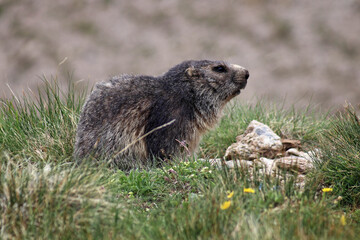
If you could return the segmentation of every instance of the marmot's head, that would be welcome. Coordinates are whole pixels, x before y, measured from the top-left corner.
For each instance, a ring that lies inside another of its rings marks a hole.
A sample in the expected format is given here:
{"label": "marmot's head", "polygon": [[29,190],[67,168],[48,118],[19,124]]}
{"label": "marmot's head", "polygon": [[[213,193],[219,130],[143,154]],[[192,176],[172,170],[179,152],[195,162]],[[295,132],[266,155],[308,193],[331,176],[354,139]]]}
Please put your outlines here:
{"label": "marmot's head", "polygon": [[189,81],[198,95],[209,94],[213,97],[219,99],[225,103],[240,93],[241,89],[245,88],[249,74],[248,70],[238,65],[226,63],[227,62],[219,61],[202,60],[198,61],[186,61],[169,70],[168,74],[175,73],[181,73],[186,76],[181,79],[184,81]]}

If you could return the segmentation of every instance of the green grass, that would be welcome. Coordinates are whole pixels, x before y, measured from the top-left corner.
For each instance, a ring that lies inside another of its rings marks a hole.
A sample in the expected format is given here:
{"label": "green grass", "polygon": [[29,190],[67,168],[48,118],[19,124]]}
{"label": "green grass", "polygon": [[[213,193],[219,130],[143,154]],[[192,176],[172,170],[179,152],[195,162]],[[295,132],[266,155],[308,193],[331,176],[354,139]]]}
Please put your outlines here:
{"label": "green grass", "polygon": [[[79,166],[73,162],[72,155],[76,125],[86,93],[71,86],[65,94],[54,84],[46,83],[40,97],[29,96],[0,101],[0,238],[35,239],[353,239],[360,234],[360,214],[358,198],[359,132],[358,117],[351,111],[332,120],[321,114],[315,114],[311,108],[303,110],[288,110],[259,102],[255,105],[232,105],[227,109],[219,126],[205,136],[201,145],[200,155],[207,157],[222,156],[227,146],[233,142],[236,136],[242,133],[250,121],[255,119],[269,125],[277,133],[283,137],[302,140],[303,148],[319,147],[323,155],[317,163],[317,169],[312,172],[304,189],[299,189],[291,176],[280,176],[286,180],[282,185],[280,177],[265,177],[256,170],[216,168],[193,157],[187,162],[175,161],[160,168],[135,169],[126,173],[101,163],[83,163]],[[323,186],[332,187],[335,191],[327,193],[320,192]],[[223,210],[220,206],[226,201],[231,201],[230,207]],[[243,188],[252,188],[256,193],[245,193]],[[340,219],[345,216],[346,226]],[[233,191],[233,196],[229,199],[228,194]]]}
{"label": "green grass", "polygon": [[360,119],[357,115],[355,109],[351,107],[347,107],[344,112],[339,114],[331,123],[331,128],[323,134],[319,146],[321,147],[322,151],[319,157],[326,161],[318,161],[317,163],[319,171],[322,176],[323,183],[326,185],[332,186],[337,194],[342,196],[347,204],[358,206],[360,205]]}
{"label": "green grass", "polygon": [[256,120],[268,125],[272,130],[282,138],[295,139],[301,140],[303,147],[308,148],[318,141],[318,133],[329,126],[329,121],[326,120],[327,114],[319,115],[310,105],[306,108],[302,110],[289,109],[285,109],[281,106],[271,105],[263,101],[259,100],[257,104],[253,105],[231,105],[226,108],[224,115],[217,128],[211,131],[204,136],[200,151],[203,157],[207,156],[212,157],[223,157],[227,147],[236,141],[236,136],[241,135],[252,120]]}
{"label": "green grass", "polygon": [[78,115],[84,102],[86,91],[79,92],[75,95],[74,85],[70,83],[67,93],[62,92],[54,79],[53,85],[46,81],[43,89],[39,90],[39,94],[29,94],[24,96],[20,99],[14,96],[12,100],[1,100],[0,116],[0,146],[6,151],[17,154],[21,153],[28,157],[29,153],[32,157],[41,158],[42,161],[46,161],[49,157],[54,158],[62,159],[70,157],[73,151],[74,136],[78,119]]}

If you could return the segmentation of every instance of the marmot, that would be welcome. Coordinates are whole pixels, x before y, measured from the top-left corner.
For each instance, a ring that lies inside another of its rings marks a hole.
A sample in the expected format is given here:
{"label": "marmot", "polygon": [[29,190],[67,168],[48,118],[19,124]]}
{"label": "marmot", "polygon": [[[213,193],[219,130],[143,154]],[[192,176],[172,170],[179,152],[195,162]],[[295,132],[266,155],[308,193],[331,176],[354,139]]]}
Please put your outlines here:
{"label": "marmot", "polygon": [[201,135],[216,124],[226,103],[240,93],[241,89],[245,88],[249,74],[248,70],[240,66],[222,61],[199,60],[201,61],[190,60],[178,64],[162,75],[156,77],[139,75],[122,75],[97,84],[84,104],[78,125],[74,154],[75,159],[82,159],[90,155],[111,159],[119,167],[123,169],[132,167],[152,161],[153,159],[162,160],[194,152],[198,145]]}

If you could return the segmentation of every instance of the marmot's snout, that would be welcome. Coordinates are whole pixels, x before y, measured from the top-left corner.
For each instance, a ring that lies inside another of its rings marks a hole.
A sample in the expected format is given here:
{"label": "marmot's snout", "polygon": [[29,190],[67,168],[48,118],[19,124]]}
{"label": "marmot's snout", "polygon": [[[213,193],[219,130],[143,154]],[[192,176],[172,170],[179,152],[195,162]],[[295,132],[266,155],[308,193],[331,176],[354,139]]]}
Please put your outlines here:
{"label": "marmot's snout", "polygon": [[248,79],[250,75],[249,76],[249,72],[246,68],[245,70],[245,79],[248,80]]}
{"label": "marmot's snout", "polygon": [[249,71],[243,67],[240,66],[235,64],[231,64],[231,66],[236,72],[236,73],[233,77],[233,81],[238,84],[240,89],[244,89],[246,87],[247,83],[247,81],[250,75],[249,76]]}
{"label": "marmot's snout", "polygon": [[249,71],[246,69],[244,69],[244,74],[243,72],[244,78],[243,76],[244,80],[242,80],[240,86],[241,84],[240,88],[243,89],[246,87],[247,83],[247,81],[250,75],[249,76]]}

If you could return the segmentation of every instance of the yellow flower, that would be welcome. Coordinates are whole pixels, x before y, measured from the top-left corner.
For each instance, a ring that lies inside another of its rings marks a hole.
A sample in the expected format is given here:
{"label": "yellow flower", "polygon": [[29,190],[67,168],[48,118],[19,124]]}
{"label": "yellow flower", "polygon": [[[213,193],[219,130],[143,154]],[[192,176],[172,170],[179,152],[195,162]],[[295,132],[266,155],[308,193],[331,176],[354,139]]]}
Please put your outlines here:
{"label": "yellow flower", "polygon": [[244,193],[255,193],[255,190],[251,188],[244,188]]}
{"label": "yellow flower", "polygon": [[340,222],[342,226],[345,226],[346,224],[346,219],[344,214],[343,214],[340,219]]}
{"label": "yellow flower", "polygon": [[227,196],[228,199],[229,197],[229,199],[233,197],[234,193],[234,191],[230,192]]}
{"label": "yellow flower", "polygon": [[225,210],[230,207],[231,203],[231,201],[226,201],[222,204],[221,204],[220,208],[223,210]]}
{"label": "yellow flower", "polygon": [[333,188],[323,188],[322,191],[325,192],[332,192],[333,190]]}

